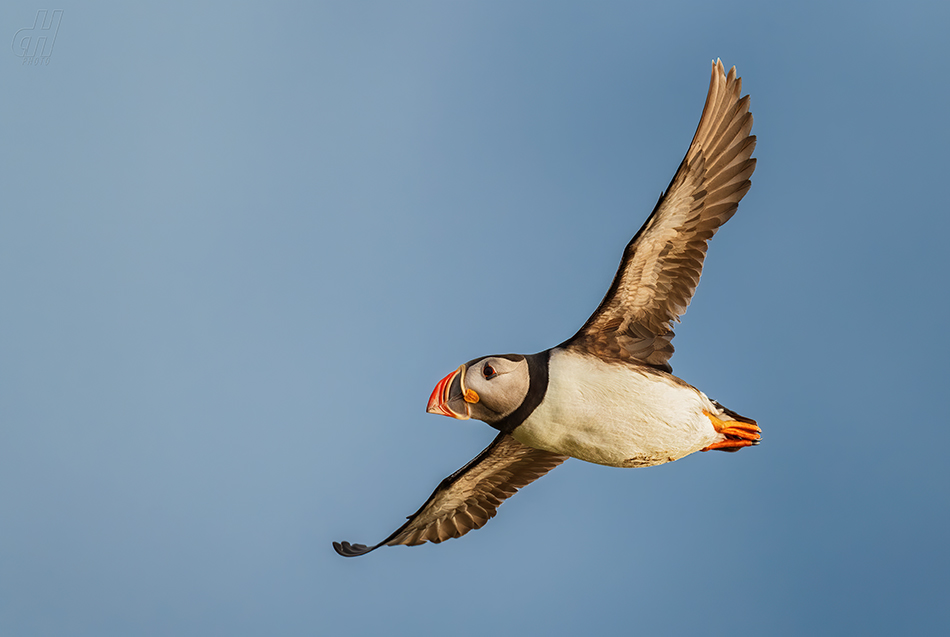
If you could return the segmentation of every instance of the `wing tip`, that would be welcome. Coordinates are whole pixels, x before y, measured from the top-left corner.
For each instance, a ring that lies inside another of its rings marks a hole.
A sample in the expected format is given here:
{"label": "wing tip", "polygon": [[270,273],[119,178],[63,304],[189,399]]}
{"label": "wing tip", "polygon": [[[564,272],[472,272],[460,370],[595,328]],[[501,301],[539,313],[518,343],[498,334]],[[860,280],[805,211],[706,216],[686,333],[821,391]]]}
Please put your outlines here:
{"label": "wing tip", "polygon": [[354,557],[363,555],[375,549],[379,545],[371,547],[361,544],[352,544],[346,541],[340,542],[334,542],[332,544],[335,551],[340,555],[344,557]]}
{"label": "wing tip", "polygon": [[712,75],[714,80],[717,79],[724,78],[726,84],[730,84],[736,81],[741,82],[741,78],[738,77],[736,65],[733,65],[727,72],[719,57],[712,61]]}

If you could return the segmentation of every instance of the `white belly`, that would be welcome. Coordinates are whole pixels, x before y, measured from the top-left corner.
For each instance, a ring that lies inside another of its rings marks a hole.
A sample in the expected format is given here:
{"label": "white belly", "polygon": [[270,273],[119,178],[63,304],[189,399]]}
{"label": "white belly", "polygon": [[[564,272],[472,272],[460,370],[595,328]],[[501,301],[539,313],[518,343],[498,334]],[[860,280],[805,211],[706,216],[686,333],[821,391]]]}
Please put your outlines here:
{"label": "white belly", "polygon": [[669,375],[640,370],[634,366],[605,362],[595,357],[555,349],[551,352],[548,389],[541,404],[512,434],[518,441],[530,446],[600,464],[622,467],[650,466],[676,460],[725,438],[713,428],[703,410],[719,415],[721,411],[700,391]]}

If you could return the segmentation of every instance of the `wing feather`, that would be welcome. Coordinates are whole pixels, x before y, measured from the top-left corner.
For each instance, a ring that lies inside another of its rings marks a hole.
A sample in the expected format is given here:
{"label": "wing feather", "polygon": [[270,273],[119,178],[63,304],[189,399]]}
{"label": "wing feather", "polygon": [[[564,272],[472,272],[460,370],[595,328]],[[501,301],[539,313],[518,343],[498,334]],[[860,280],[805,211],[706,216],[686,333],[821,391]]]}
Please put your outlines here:
{"label": "wing feather", "polygon": [[579,332],[561,346],[587,351],[603,358],[634,359],[671,372],[668,360],[672,354],[673,323],[686,311],[700,278],[708,242],[718,230],[735,212],[739,202],[751,186],[750,178],[755,168],[755,136],[751,135],[753,119],[749,109],[749,96],[741,97],[741,82],[734,67],[726,74],[720,60],[713,63],[710,86],[700,122],[684,159],[650,216],[625,249],[619,269],[604,299]]}
{"label": "wing feather", "polygon": [[371,546],[346,542],[333,543],[334,549],[341,555],[348,557],[362,555],[384,545],[418,545],[427,541],[438,543],[447,539],[460,537],[469,531],[480,528],[495,515],[499,505],[520,489],[562,463],[567,457],[523,445],[507,434],[502,433],[474,459],[442,482],[418,511],[409,517],[407,522],[379,544]]}

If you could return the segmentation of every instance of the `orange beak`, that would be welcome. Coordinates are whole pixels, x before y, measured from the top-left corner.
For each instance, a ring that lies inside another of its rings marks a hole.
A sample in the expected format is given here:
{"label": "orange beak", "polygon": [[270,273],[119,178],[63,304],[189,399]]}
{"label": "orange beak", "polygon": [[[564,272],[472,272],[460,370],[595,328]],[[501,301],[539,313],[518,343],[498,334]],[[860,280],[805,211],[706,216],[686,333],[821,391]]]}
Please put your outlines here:
{"label": "orange beak", "polygon": [[455,376],[460,376],[460,386],[462,389],[462,394],[465,395],[464,382],[464,364],[456,370],[452,372],[442,379],[435,387],[429,399],[426,412],[430,413],[443,415],[462,420],[471,418],[470,400],[465,400],[465,413],[461,413],[454,410],[450,407],[450,393]]}

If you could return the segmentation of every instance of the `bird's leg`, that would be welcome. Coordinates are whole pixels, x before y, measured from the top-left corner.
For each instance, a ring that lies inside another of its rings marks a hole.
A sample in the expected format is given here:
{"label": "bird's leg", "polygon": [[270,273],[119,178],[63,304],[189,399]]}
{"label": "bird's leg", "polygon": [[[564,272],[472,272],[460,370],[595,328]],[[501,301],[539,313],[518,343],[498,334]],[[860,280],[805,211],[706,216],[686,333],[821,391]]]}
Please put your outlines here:
{"label": "bird's leg", "polygon": [[703,410],[704,415],[708,417],[716,431],[726,436],[726,440],[714,443],[702,449],[702,451],[714,450],[735,451],[743,447],[759,444],[761,430],[754,421],[744,422],[736,420],[723,421],[708,411]]}

